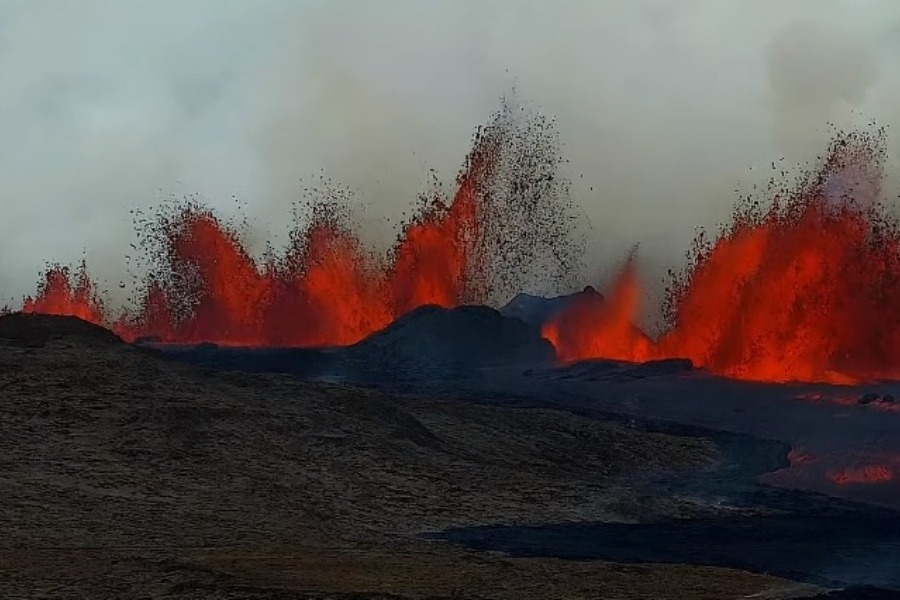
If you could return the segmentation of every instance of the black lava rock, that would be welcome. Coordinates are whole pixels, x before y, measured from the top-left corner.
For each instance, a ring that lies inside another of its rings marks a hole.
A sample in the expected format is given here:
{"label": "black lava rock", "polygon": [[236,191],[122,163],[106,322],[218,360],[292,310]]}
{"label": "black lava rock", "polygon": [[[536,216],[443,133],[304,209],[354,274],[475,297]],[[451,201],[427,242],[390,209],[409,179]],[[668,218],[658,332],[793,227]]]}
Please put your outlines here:
{"label": "black lava rock", "polygon": [[865,394],[858,400],[858,404],[862,405],[866,405],[874,402],[878,400],[880,396],[877,393],[871,392]]}

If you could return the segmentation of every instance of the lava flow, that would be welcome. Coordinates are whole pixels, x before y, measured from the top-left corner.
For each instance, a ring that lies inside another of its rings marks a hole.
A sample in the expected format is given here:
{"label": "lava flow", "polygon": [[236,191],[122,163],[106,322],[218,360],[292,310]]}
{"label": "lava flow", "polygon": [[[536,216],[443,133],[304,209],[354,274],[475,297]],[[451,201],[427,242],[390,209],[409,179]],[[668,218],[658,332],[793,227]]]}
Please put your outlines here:
{"label": "lava flow", "polygon": [[829,478],[839,485],[866,484],[870,485],[891,482],[894,478],[894,470],[888,465],[865,465],[867,466],[849,468],[829,474]]}
{"label": "lava flow", "polygon": [[900,235],[900,229],[875,201],[883,162],[883,137],[859,133],[836,138],[821,169],[811,174],[797,189],[776,197],[768,210],[751,203],[736,211],[733,222],[709,245],[702,236],[697,239],[689,267],[675,276],[667,295],[668,329],[651,344],[629,327],[638,315],[637,285],[631,259],[621,275],[609,300],[589,306],[574,303],[543,328],[563,359],[616,358],[631,360],[684,357],[715,372],[741,379],[772,381],[815,381],[841,383],[900,376]]}

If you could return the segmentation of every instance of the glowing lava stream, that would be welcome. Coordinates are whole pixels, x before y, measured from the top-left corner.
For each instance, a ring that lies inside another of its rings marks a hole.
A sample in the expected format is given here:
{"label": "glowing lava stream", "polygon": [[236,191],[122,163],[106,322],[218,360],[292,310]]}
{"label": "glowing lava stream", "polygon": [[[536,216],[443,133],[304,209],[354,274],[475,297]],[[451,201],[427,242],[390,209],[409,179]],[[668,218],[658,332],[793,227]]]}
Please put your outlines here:
{"label": "glowing lava stream", "polygon": [[[836,137],[822,166],[797,188],[777,197],[767,210],[754,203],[743,205],[711,244],[702,236],[696,240],[687,268],[673,276],[666,302],[667,329],[654,340],[634,325],[641,309],[642,294],[634,256],[629,257],[606,300],[597,294],[581,294],[542,328],[563,362],[594,357],[637,361],[682,356],[716,373],[749,380],[847,383],[900,376],[900,228],[876,202],[884,153],[883,135],[856,134]],[[151,277],[136,313],[113,319],[104,309],[83,266],[74,276],[61,267],[50,268],[35,297],[25,300],[25,311],[76,315],[96,323],[107,324],[128,340],[147,335],[166,341],[191,343],[205,341],[244,345],[345,345],[359,340],[420,305],[435,304],[446,307],[487,301],[485,282],[490,265],[482,252],[487,237],[498,237],[486,208],[502,142],[502,130],[486,128],[478,137],[451,202],[438,197],[407,225],[391,255],[383,260],[369,255],[333,208],[318,206],[308,228],[292,235],[292,244],[283,258],[258,265],[243,248],[236,234],[205,209],[190,205],[159,223],[164,267]]]}

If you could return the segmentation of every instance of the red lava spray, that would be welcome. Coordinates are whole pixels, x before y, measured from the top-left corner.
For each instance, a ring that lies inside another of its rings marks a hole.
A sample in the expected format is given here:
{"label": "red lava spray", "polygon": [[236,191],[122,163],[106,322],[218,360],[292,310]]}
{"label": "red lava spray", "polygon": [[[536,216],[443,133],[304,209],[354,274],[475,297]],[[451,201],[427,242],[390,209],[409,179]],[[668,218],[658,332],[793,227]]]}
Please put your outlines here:
{"label": "red lava spray", "polygon": [[618,292],[635,286],[632,266],[626,266],[609,301],[589,310],[574,305],[546,326],[545,333],[565,359],[609,356],[630,359],[685,357],[710,370],[737,378],[768,381],[817,381],[839,383],[900,376],[900,246],[900,227],[874,200],[878,193],[884,155],[883,134],[855,133],[836,137],[820,169],[811,173],[796,189],[777,195],[769,208],[747,202],[737,210],[732,221],[711,244],[702,234],[696,241],[687,269],[674,275],[667,297],[668,329],[651,345],[623,325],[620,319],[634,316],[634,292]]}

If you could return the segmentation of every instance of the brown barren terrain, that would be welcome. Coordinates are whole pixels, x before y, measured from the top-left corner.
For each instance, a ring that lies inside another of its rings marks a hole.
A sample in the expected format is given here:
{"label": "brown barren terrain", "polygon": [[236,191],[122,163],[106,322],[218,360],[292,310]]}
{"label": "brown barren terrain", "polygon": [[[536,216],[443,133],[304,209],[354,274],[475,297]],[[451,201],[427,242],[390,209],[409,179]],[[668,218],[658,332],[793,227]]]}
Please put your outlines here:
{"label": "brown barren terrain", "polygon": [[802,588],[774,578],[723,569],[512,558],[464,550],[420,536],[450,527],[483,524],[529,524],[573,520],[643,520],[701,510],[675,498],[637,496],[628,487],[629,476],[705,466],[717,460],[715,446],[702,440],[645,432],[560,411],[503,408],[411,397],[394,397],[354,387],[303,382],[285,377],[204,371],[163,359],[148,350],[127,345],[105,330],[74,319],[16,314],[0,318],[0,553],[0,598],[191,598],[216,599],[371,598],[735,598],[798,592]]}

